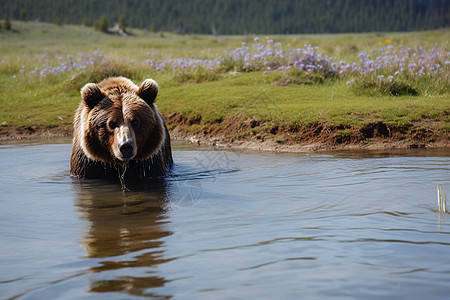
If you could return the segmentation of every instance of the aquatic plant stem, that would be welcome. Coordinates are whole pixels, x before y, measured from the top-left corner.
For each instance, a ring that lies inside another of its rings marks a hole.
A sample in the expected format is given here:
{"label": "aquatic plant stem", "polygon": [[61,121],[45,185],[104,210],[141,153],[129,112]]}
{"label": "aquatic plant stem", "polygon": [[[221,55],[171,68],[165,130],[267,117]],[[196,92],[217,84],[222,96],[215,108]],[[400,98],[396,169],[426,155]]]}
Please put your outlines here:
{"label": "aquatic plant stem", "polygon": [[131,191],[126,187],[124,177],[127,169],[127,165],[125,165],[122,172],[121,173],[121,168],[120,166],[116,166],[116,170],[118,171],[118,176],[121,186],[121,190],[124,191]]}
{"label": "aquatic plant stem", "polygon": [[447,213],[446,193],[442,193],[442,191],[441,186],[438,184],[437,183],[437,187],[438,201],[439,213]]}

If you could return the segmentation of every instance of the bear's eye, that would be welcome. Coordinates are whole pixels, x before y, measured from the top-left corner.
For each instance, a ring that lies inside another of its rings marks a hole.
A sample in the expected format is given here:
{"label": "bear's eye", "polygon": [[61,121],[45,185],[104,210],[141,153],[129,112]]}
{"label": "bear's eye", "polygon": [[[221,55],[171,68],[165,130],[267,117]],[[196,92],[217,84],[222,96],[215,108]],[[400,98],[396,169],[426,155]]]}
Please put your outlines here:
{"label": "bear's eye", "polygon": [[136,119],[134,119],[131,121],[131,125],[136,128],[137,126],[138,128],[139,123],[140,122]]}
{"label": "bear's eye", "polygon": [[113,121],[110,121],[108,124],[109,128],[112,130],[116,128],[117,127],[118,127],[117,123]]}

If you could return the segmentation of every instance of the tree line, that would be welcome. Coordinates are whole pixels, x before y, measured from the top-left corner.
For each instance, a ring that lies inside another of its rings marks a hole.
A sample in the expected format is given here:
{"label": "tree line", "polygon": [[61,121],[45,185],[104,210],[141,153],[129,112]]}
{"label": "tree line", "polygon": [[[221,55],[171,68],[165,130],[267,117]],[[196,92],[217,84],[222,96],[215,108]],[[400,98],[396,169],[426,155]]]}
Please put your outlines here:
{"label": "tree line", "polygon": [[0,6],[5,16],[17,20],[23,17],[24,11],[28,20],[50,22],[64,20],[64,23],[93,25],[105,18],[111,23],[121,21],[128,26],[168,31],[176,31],[189,33],[248,34],[324,33],[429,30],[450,27],[450,0],[274,0],[0,0]]}

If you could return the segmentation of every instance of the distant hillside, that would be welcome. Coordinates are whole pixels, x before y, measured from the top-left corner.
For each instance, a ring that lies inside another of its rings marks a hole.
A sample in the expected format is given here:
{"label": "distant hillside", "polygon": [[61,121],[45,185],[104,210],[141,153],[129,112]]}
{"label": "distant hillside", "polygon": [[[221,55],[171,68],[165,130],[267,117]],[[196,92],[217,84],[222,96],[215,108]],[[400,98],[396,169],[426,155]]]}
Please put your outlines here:
{"label": "distant hillside", "polygon": [[7,15],[12,19],[23,19],[76,24],[87,23],[91,25],[105,14],[110,26],[117,22],[120,16],[124,16],[128,26],[146,28],[154,30],[177,31],[191,33],[243,34],[247,33],[264,34],[356,32],[425,30],[450,27],[450,0],[280,0],[118,0],[0,0],[1,16]]}

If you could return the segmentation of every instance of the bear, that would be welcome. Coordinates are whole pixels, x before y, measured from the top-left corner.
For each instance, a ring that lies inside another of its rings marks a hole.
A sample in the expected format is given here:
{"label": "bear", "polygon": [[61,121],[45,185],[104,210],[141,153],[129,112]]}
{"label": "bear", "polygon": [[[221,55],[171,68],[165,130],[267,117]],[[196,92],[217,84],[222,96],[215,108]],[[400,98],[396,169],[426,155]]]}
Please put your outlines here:
{"label": "bear", "polygon": [[139,87],[129,79],[124,77],[110,77],[97,84],[88,82],[81,90],[81,101],[74,115],[73,128],[73,137],[70,161],[70,174],[80,178],[105,179],[122,179],[131,184],[149,183],[154,179],[163,177],[171,169],[173,162],[170,137],[165,121],[155,105],[155,100],[158,94],[159,86],[153,79],[145,79]]}

